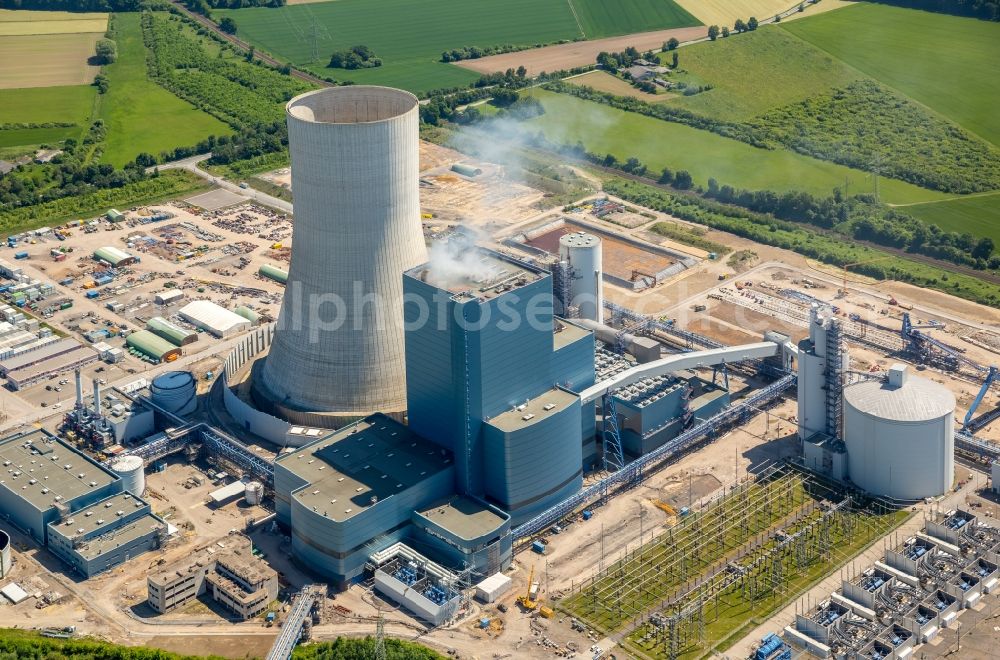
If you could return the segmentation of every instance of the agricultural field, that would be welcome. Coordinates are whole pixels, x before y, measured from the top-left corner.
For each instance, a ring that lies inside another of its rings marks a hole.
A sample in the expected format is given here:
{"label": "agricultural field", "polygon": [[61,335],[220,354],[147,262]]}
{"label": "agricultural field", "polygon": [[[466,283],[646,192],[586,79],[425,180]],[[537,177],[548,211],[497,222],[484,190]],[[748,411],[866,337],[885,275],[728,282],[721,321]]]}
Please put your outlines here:
{"label": "agricultural field", "polygon": [[[685,169],[691,173],[696,184],[707,185],[709,178],[740,188],[781,191],[804,190],[817,195],[827,195],[847,182],[851,193],[873,190],[873,181],[868,173],[783,150],[764,150],[702,130],[629,112],[562,94],[536,89],[529,92],[543,103],[545,114],[528,122],[529,129],[539,129],[552,142],[571,145],[581,141],[589,152],[613,154],[621,160],[635,156],[653,172],[668,167],[674,171]],[[899,181],[884,178],[878,182],[882,198],[889,202],[904,203],[945,199],[946,195]]]}
{"label": "agricultural field", "polygon": [[[677,105],[697,113],[725,120],[742,121],[771,110],[807,99],[864,77],[858,71],[816,47],[783,30],[766,27],[753,32],[685,47],[678,51],[680,68],[690,72],[713,86],[712,90],[688,97],[681,97],[676,100]],[[661,60],[668,63],[670,55],[661,55]]]}
{"label": "agricultural field", "polygon": [[[70,137],[79,138],[86,131],[94,105],[97,90],[92,85],[15,89],[0,89],[0,148],[24,147],[23,151],[28,151],[34,146],[58,142]],[[38,124],[72,124],[68,126],[43,127]],[[30,124],[35,127],[18,128],[11,125]]]}
{"label": "agricultural field", "polygon": [[995,192],[968,196],[963,198],[930,203],[916,204],[901,207],[900,210],[929,224],[933,224],[947,231],[967,232],[980,236],[991,238],[1000,246],[1000,192]]}
{"label": "agricultural field", "polygon": [[677,27],[685,27],[701,25],[700,21],[673,0],[568,0],[579,23],[582,33],[587,39],[591,39]]}
{"label": "agricultural field", "polygon": [[94,55],[96,42],[104,33],[82,33],[21,36],[0,36],[0,89],[30,88],[90,84],[99,71],[99,67],[89,64],[88,59]]}
{"label": "agricultural field", "polygon": [[105,67],[110,83],[108,92],[100,97],[98,117],[104,120],[107,128],[107,135],[102,161],[120,167],[143,151],[154,155],[181,145],[192,145],[209,136],[227,134],[232,131],[226,124],[172,94],[147,78],[146,49],[143,44],[139,13],[122,13],[115,16],[116,38],[119,56],[118,61]]}
{"label": "agricultural field", "polygon": [[[477,73],[439,61],[442,52],[466,46],[486,47],[507,44],[527,46],[613,34],[619,29],[630,31],[679,27],[692,24],[692,18],[669,1],[631,0],[624,4],[607,0],[574,0],[572,7],[567,0],[470,0],[461,3],[450,0],[425,0],[416,4],[410,0],[339,0],[330,2],[271,8],[253,8],[215,11],[218,18],[229,16],[237,22],[239,36],[278,57],[322,75],[362,83],[392,85],[418,93],[444,87],[467,84],[479,77]],[[384,64],[378,68],[352,70],[326,68],[332,52],[362,44],[371,48]],[[592,21],[600,21],[603,12],[614,12],[618,27],[597,26]],[[654,3],[659,8],[651,13],[647,11]],[[675,14],[679,23],[670,23]]]}
{"label": "agricultural field", "polygon": [[805,40],[871,77],[923,104],[973,133],[1000,147],[1000,114],[995,107],[1000,94],[1000,76],[996,75],[997,63],[1000,59],[1000,23],[865,3],[860,3],[845,9],[781,25],[782,29]]}
{"label": "agricultural field", "polygon": [[656,103],[674,99],[677,95],[665,93],[653,94],[638,89],[628,82],[618,77],[603,71],[592,71],[581,75],[566,79],[568,83],[581,86],[587,86],[597,90],[621,96],[630,96],[651,103]]}
{"label": "agricultural field", "polygon": [[0,10],[0,36],[88,33],[102,33],[107,29],[108,15],[104,13],[84,13],[12,10]]}
{"label": "agricultural field", "polygon": [[677,4],[699,19],[705,25],[727,25],[731,27],[736,19],[747,19],[754,15],[759,21],[769,18],[798,4],[793,0],[676,0]]}

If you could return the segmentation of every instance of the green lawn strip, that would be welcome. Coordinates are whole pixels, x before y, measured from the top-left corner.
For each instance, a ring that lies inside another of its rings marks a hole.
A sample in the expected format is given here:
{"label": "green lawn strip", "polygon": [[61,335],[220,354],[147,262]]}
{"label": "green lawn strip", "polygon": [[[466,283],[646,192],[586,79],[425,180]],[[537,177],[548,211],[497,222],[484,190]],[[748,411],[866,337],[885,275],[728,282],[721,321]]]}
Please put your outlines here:
{"label": "green lawn strip", "polygon": [[118,46],[118,61],[104,67],[110,83],[108,92],[101,97],[98,116],[105,121],[108,130],[102,161],[120,167],[143,151],[155,156],[179,146],[193,145],[211,135],[223,135],[233,132],[226,124],[172,94],[147,78],[146,50],[143,44],[138,13],[115,14],[116,39]]}
{"label": "green lawn strip", "polygon": [[180,170],[166,170],[158,176],[129,184],[119,188],[110,188],[30,206],[0,212],[0,230],[7,235],[46,225],[55,224],[71,219],[93,217],[115,207],[130,207],[182,196],[210,188],[204,180],[191,173]]}
{"label": "green lawn strip", "polygon": [[40,124],[54,122],[73,123],[85,128],[88,123],[97,91],[95,87],[88,85],[8,89],[0,89],[0,125],[12,123],[27,123]]}

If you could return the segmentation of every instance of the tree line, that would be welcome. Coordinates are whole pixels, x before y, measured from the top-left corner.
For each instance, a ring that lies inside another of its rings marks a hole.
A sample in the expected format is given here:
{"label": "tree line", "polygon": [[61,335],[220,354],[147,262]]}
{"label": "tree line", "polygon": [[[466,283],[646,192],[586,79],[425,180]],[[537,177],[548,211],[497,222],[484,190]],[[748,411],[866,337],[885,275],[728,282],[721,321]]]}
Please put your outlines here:
{"label": "tree line", "polygon": [[1000,21],[1000,0],[867,0],[871,2],[940,13],[981,19],[991,21]]}

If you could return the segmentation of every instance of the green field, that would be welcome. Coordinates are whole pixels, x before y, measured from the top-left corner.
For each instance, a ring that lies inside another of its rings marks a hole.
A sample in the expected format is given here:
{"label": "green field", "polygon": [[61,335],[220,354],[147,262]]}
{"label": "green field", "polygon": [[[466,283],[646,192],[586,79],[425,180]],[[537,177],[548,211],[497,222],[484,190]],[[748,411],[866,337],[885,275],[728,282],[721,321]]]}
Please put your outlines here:
{"label": "green field", "polygon": [[[872,189],[872,181],[867,173],[782,150],[764,150],[699,129],[623,111],[608,106],[534,88],[530,93],[542,101],[546,111],[544,115],[528,122],[529,129],[541,129],[550,140],[563,144],[582,142],[588,151],[599,154],[612,153],[621,160],[634,156],[655,172],[667,166],[673,170],[686,169],[691,173],[696,184],[706,185],[709,178],[740,188],[781,191],[804,190],[819,195],[828,195],[848,180],[851,194]],[[904,203],[945,199],[947,195],[886,178],[879,183],[882,198],[891,202]]]}
{"label": "green field", "polygon": [[[418,93],[438,88],[470,84],[479,74],[439,61],[441,52],[466,46],[486,47],[507,44],[530,46],[580,38],[582,29],[595,31],[587,37],[697,24],[692,17],[668,0],[628,0],[623,3],[610,0],[573,0],[580,19],[579,26],[567,0],[423,0],[417,3],[412,0],[339,0],[332,2],[287,6],[280,8],[252,8],[214,12],[218,17],[231,16],[238,24],[238,35],[280,58],[323,75],[368,84],[392,85]],[[325,68],[332,52],[360,44],[369,46],[384,62],[382,67],[352,71]],[[614,25],[606,24],[602,16],[613,16]]]}
{"label": "green field", "polygon": [[[688,97],[679,97],[673,103],[697,113],[726,120],[741,121],[783,106],[800,102],[862,77],[860,73],[816,47],[782,30],[765,28],[714,42],[699,43],[679,50],[679,66],[713,86],[712,90]],[[669,55],[662,55],[662,61],[669,61]]]}
{"label": "green field", "polygon": [[212,134],[220,135],[232,132],[227,125],[167,91],[147,78],[146,53],[142,40],[138,13],[122,13],[115,16],[119,57],[117,62],[104,68],[111,84],[108,92],[100,98],[99,117],[105,121],[107,132],[103,161],[119,167],[143,151],[157,156],[161,151],[170,150],[180,145],[192,145]]}
{"label": "green field", "polygon": [[1000,113],[996,107],[1000,95],[1000,77],[997,73],[1000,60],[1000,23],[865,3],[798,21],[783,23],[781,28],[806,40],[868,75],[924,104],[975,134],[1000,147]]}
{"label": "green field", "polygon": [[574,10],[586,38],[591,39],[670,28],[696,26],[701,24],[699,20],[671,0],[568,0]]}
{"label": "green field", "polygon": [[963,198],[937,202],[904,206],[900,210],[929,224],[934,224],[945,230],[970,233],[991,238],[1000,246],[1000,192],[996,192],[970,196]]}
{"label": "green field", "polygon": [[33,123],[68,122],[85,125],[89,122],[97,89],[88,85],[74,86],[13,89],[0,89],[0,125],[12,123]]}

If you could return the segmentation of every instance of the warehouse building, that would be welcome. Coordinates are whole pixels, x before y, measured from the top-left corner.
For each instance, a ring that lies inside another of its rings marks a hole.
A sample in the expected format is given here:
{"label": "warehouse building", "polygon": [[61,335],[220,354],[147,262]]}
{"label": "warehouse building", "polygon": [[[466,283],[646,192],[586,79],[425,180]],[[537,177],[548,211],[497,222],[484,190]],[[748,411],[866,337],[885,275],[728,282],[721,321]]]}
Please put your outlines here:
{"label": "warehouse building", "polygon": [[593,334],[553,318],[552,279],[548,272],[498,253],[453,241],[446,246],[458,268],[443,266],[443,258],[407,271],[404,277],[409,425],[412,431],[454,453],[457,493],[483,499],[510,514],[514,526],[580,490],[585,454],[592,454],[595,417],[584,413],[577,397],[566,390],[580,390],[595,383],[595,342]]}
{"label": "warehouse building", "polygon": [[250,329],[251,323],[246,319],[210,301],[204,300],[192,301],[182,308],[178,312],[183,319],[198,327],[203,329],[220,338],[228,337]]}
{"label": "warehouse building", "polygon": [[42,429],[18,433],[0,439],[0,459],[3,465],[0,474],[0,513],[15,526],[28,534],[41,544],[46,544],[48,524],[122,491],[120,478],[91,459]]}
{"label": "warehouse building", "polygon": [[199,335],[195,332],[187,329],[186,329],[159,316],[148,319],[146,329],[177,346],[184,346],[197,341]]}
{"label": "warehouse building", "polygon": [[258,273],[261,277],[272,280],[283,285],[287,284],[288,276],[288,272],[270,264],[265,264],[259,267]]}
{"label": "warehouse building", "polygon": [[184,292],[179,289],[170,289],[156,293],[154,297],[154,302],[159,305],[168,305],[182,300],[185,296]]}
{"label": "warehouse building", "polygon": [[245,305],[240,305],[233,312],[249,321],[252,326],[256,326],[260,320],[259,314]]}
{"label": "warehouse building", "polygon": [[138,257],[130,254],[116,247],[110,246],[106,246],[97,249],[94,253],[94,259],[104,262],[115,268],[133,264],[139,261]]}
{"label": "warehouse building", "polygon": [[148,330],[142,330],[130,334],[126,339],[126,344],[131,351],[139,353],[157,362],[171,362],[182,354],[181,348]]}
{"label": "warehouse building", "polygon": [[65,516],[59,521],[48,524],[48,548],[69,565],[77,573],[87,578],[105,571],[142,553],[160,547],[167,532],[167,525],[151,512],[150,505],[138,497],[127,492],[122,492]]}
{"label": "warehouse building", "polygon": [[167,613],[201,595],[207,595],[244,620],[260,615],[278,595],[278,575],[269,565],[253,554],[251,541],[246,536],[232,535],[220,543],[222,549],[212,546],[180,563],[147,578],[148,603],[156,612]]}
{"label": "warehouse building", "polygon": [[72,339],[66,339],[41,346],[35,350],[15,355],[3,361],[3,365],[0,369],[4,371],[10,388],[15,391],[19,391],[55,376],[75,370],[98,361],[99,356],[96,351]]}

